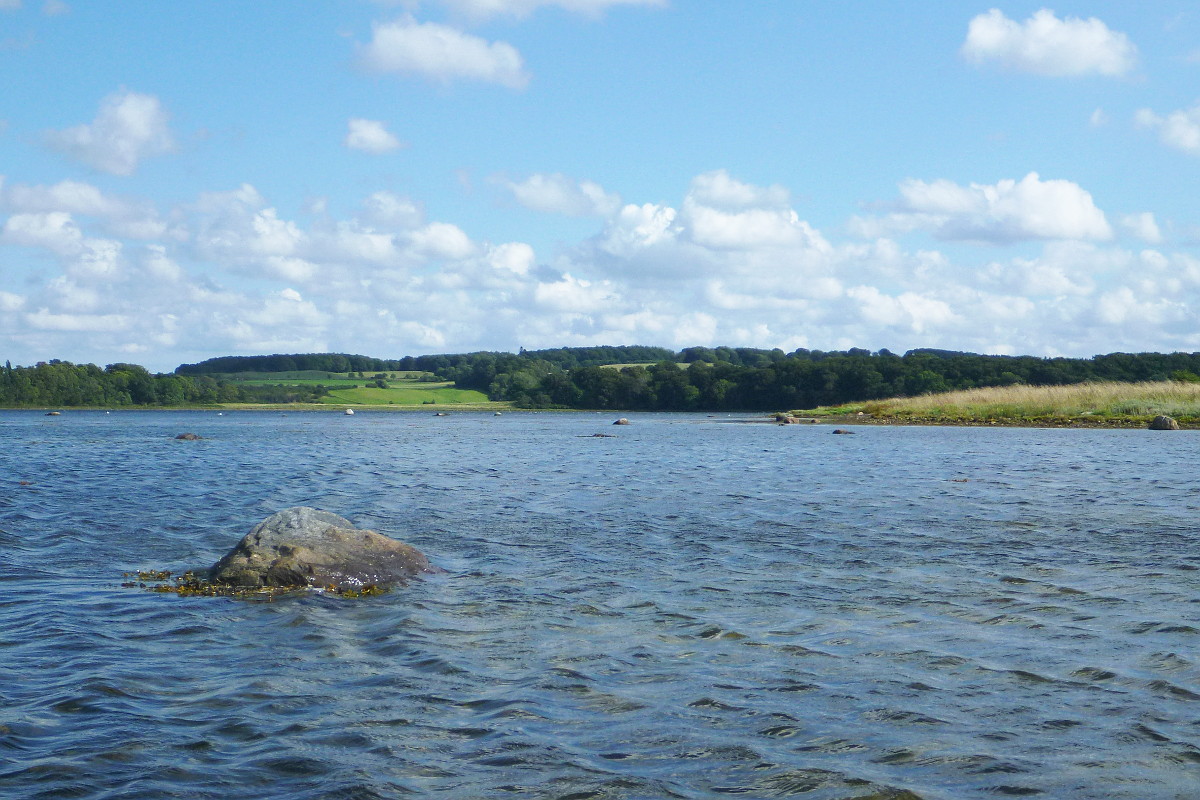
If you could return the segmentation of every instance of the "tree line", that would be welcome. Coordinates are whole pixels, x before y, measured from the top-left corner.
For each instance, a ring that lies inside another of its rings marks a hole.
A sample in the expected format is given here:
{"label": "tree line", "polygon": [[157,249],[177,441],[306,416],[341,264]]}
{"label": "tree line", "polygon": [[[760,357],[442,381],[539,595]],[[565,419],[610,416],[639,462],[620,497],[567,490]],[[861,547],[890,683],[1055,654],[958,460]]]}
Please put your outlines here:
{"label": "tree line", "polygon": [[78,365],[58,359],[26,367],[14,367],[7,360],[0,378],[0,406],[13,407],[83,406],[106,407],[143,407],[216,404],[223,403],[284,403],[312,401],[326,392],[323,388],[296,386],[243,386],[207,375],[152,374],[142,366],[125,363],[111,364],[102,369],[94,364]]}
{"label": "tree line", "polygon": [[980,387],[1018,384],[1061,385],[1101,380],[1130,382],[1158,380],[1200,381],[1200,353],[1115,353],[1087,358],[1042,358],[1030,356],[995,356],[934,349],[910,350],[902,355],[856,348],[840,351],[692,347],[679,351],[647,346],[609,346],[415,356],[391,360],[344,354],[302,354],[223,357],[181,366],[172,374],[152,374],[143,367],[125,362],[101,367],[54,360],[27,367],[6,365],[0,379],[0,406],[167,406],[246,402],[263,403],[312,402],[328,391],[320,386],[250,386],[223,378],[241,372],[286,372],[304,370],[339,372],[421,371],[520,407],[697,411],[777,411]]}
{"label": "tree line", "polygon": [[521,407],[698,411],[763,411],[812,408],[844,403],[1008,384],[1061,385],[1103,380],[1130,382],[1157,380],[1200,381],[1200,354],[1115,353],[1087,358],[1041,358],[1029,356],[992,356],[924,348],[897,355],[886,350],[875,352],[859,349],[831,352],[803,349],[794,351],[699,347],[686,349],[659,363],[619,367],[596,365],[568,367],[535,353],[472,353],[439,373],[460,387],[485,391],[493,400],[507,400]]}

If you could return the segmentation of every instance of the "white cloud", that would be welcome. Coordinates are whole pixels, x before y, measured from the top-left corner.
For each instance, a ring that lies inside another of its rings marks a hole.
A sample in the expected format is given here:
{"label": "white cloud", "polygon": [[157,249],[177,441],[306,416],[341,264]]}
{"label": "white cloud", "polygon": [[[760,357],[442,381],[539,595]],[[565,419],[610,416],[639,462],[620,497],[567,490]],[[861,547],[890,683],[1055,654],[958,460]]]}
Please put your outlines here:
{"label": "white cloud", "polygon": [[882,219],[855,219],[852,226],[861,236],[874,237],[892,231],[926,230],[943,239],[1005,243],[1027,240],[1054,240],[1059,239],[1104,240],[1112,238],[1112,230],[1102,211],[1096,207],[1090,194],[1073,182],[1056,179],[1042,181],[1037,173],[1031,172],[1019,181],[1006,178],[993,185],[973,184],[963,186],[947,180],[925,181],[910,179],[900,185],[901,198],[896,204],[896,211]]}
{"label": "white cloud", "polygon": [[63,212],[74,215],[95,217],[103,220],[110,233],[127,238],[155,239],[172,233],[152,208],[147,205],[107,195],[88,183],[66,180],[50,186],[15,184],[7,187],[0,176],[0,208],[7,208],[19,213],[40,212]]}
{"label": "white cloud", "polygon": [[0,311],[12,312],[18,310],[24,306],[26,298],[20,295],[0,290]]}
{"label": "white cloud", "polygon": [[1200,103],[1190,109],[1175,111],[1163,117],[1148,109],[1141,109],[1135,113],[1135,121],[1138,126],[1158,130],[1162,142],[1173,148],[1192,155],[1200,155]]}
{"label": "white cloud", "polygon": [[660,7],[666,5],[666,0],[444,0],[445,4],[461,14],[480,19],[503,15],[523,17],[542,7],[557,7],[566,10],[591,16],[597,16],[613,6],[643,6]]}
{"label": "white cloud", "polygon": [[1111,30],[1100,19],[1069,17],[1060,20],[1050,9],[1040,9],[1022,24],[1008,18],[998,9],[994,8],[971,19],[961,54],[976,65],[993,60],[1015,70],[1049,76],[1075,76],[1092,75],[1119,76],[1129,73],[1137,63],[1137,49],[1125,34]]}
{"label": "white cloud", "polygon": [[847,290],[847,295],[859,303],[863,319],[887,327],[904,329],[919,334],[931,329],[962,321],[946,302],[914,292],[905,292],[897,296],[889,296],[870,286],[858,286]]}
{"label": "white cloud", "polygon": [[83,244],[83,249],[67,267],[67,274],[80,279],[111,280],[119,276],[123,246],[120,242],[102,239],[86,239]]}
{"label": "white cloud", "polygon": [[171,283],[179,282],[185,274],[182,268],[167,255],[166,247],[160,245],[149,245],[145,249],[141,259],[142,267],[150,277],[156,280]]}
{"label": "white cloud", "polygon": [[455,259],[467,258],[475,253],[475,247],[465,232],[453,224],[438,222],[433,222],[408,234],[408,238],[413,248],[419,252],[436,258]]}
{"label": "white cloud", "polygon": [[1124,215],[1121,220],[1122,225],[1128,232],[1147,243],[1152,244],[1162,243],[1163,238],[1159,227],[1152,212],[1141,212],[1143,213]]}
{"label": "white cloud", "polygon": [[614,293],[612,285],[607,282],[596,283],[577,278],[567,274],[559,281],[551,283],[538,283],[534,295],[536,303],[544,309],[562,312],[585,313],[602,311],[612,306]]}
{"label": "white cloud", "polygon": [[277,209],[267,206],[264,198],[250,185],[245,184],[232,192],[210,193],[201,196],[196,208],[201,212],[195,239],[196,247],[203,257],[224,260],[244,261],[272,257],[287,257],[295,255],[307,243],[307,237],[294,222],[279,219]]}
{"label": "white cloud", "polygon": [[523,276],[528,274],[534,266],[536,257],[535,252],[532,247],[527,244],[519,242],[513,242],[495,246],[490,249],[487,255],[487,261],[494,269],[506,271],[514,274]]}
{"label": "white cloud", "polygon": [[9,217],[0,231],[0,242],[22,246],[45,248],[59,255],[69,256],[77,254],[82,247],[83,233],[68,212],[52,212],[50,213],[27,213],[15,214]]}
{"label": "white cloud", "polygon": [[46,140],[51,147],[94,168],[107,173],[126,176],[134,173],[143,159],[173,151],[175,146],[168,124],[168,116],[157,98],[151,95],[122,90],[105,98],[93,123],[47,133]]}
{"label": "white cloud", "polygon": [[133,322],[130,316],[118,314],[56,314],[43,307],[35,312],[24,314],[25,323],[30,327],[39,330],[101,333],[127,330]]}
{"label": "white cloud", "polygon": [[393,230],[407,230],[418,227],[424,223],[424,213],[420,206],[409,198],[401,196],[385,191],[379,191],[372,194],[363,202],[360,217],[367,225]]}
{"label": "white cloud", "polygon": [[42,12],[47,16],[58,16],[66,14],[70,12],[70,6],[61,0],[47,0],[43,3]]}
{"label": "white cloud", "polygon": [[351,118],[348,123],[348,132],[343,142],[346,147],[376,155],[387,153],[403,147],[404,143],[386,129],[385,125],[381,122],[358,118]]}
{"label": "white cloud", "polygon": [[697,203],[716,209],[733,210],[748,208],[779,208],[786,207],[790,200],[790,193],[782,186],[759,187],[739,181],[731,177],[726,170],[721,169],[701,174],[692,180],[689,197]]}
{"label": "white cloud", "polygon": [[17,10],[22,7],[22,0],[0,0],[0,11],[6,11]]}
{"label": "white cloud", "polygon": [[621,206],[620,196],[605,191],[600,185],[590,181],[576,181],[560,173],[550,174],[535,174],[520,182],[504,181],[505,186],[509,189],[520,204],[533,210],[579,217],[594,216],[610,216]]}
{"label": "white cloud", "polygon": [[514,89],[524,88],[530,79],[518,50],[506,42],[491,42],[439,23],[419,23],[408,15],[392,22],[374,24],[372,41],[359,47],[359,59],[362,66],[371,72],[415,74],[445,83],[461,79],[495,83]]}
{"label": "white cloud", "polygon": [[828,246],[818,233],[792,210],[749,209],[731,213],[688,201],[684,207],[684,220],[693,241],[705,247],[740,249],[753,249],[786,247],[824,249]]}
{"label": "white cloud", "polygon": [[1089,117],[1089,124],[1093,127],[1102,127],[1108,124],[1110,118],[1106,112],[1098,106]]}
{"label": "white cloud", "polygon": [[623,206],[613,218],[609,220],[601,241],[601,247],[608,253],[618,256],[628,255],[648,247],[670,243],[680,232],[675,226],[677,212],[673,208],[648,203],[640,206],[632,204]]}

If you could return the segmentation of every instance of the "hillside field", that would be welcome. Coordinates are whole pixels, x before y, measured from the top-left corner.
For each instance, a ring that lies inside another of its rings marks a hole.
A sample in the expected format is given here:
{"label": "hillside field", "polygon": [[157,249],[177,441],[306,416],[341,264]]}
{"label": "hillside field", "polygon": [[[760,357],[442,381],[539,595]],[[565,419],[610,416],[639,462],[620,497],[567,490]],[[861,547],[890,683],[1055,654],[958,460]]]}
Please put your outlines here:
{"label": "hillside field", "polygon": [[[451,382],[431,381],[429,373],[417,371],[409,372],[394,371],[369,373],[364,377],[352,374],[307,370],[301,371],[271,373],[265,372],[252,372],[215,375],[215,377],[249,386],[325,386],[330,390],[329,394],[315,401],[323,405],[420,406],[445,406],[502,407],[508,404],[491,402],[482,391],[454,389]],[[375,385],[378,379],[386,382],[386,389]]]}

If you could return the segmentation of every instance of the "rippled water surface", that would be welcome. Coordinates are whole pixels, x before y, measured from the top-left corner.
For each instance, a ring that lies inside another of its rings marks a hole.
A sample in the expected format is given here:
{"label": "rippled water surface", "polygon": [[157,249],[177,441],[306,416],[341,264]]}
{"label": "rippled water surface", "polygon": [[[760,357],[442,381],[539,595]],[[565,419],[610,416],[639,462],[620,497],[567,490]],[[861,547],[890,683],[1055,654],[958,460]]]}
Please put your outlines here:
{"label": "rippled water surface", "polygon": [[[1187,432],[860,427],[854,436],[831,436],[829,427],[734,424],[701,416],[634,415],[630,427],[612,428],[609,414],[480,415],[161,412],[0,412],[0,796],[18,798],[621,798],[780,797],[950,800],[1040,795],[1051,798],[1196,798],[1200,791],[1200,548],[1196,465],[1200,435]],[[206,567],[273,511],[301,503],[325,509],[418,546],[447,571],[376,599],[350,600],[312,594],[267,602],[161,595],[120,587],[124,570]],[[172,438],[187,430],[206,437],[190,443]]]}

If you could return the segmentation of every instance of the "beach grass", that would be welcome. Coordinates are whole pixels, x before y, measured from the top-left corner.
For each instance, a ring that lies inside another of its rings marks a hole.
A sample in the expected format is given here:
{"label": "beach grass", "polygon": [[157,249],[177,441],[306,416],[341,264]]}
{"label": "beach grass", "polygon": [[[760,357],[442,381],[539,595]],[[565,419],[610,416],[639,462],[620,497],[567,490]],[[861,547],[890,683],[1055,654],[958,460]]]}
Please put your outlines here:
{"label": "beach grass", "polygon": [[1183,425],[1200,425],[1200,383],[1160,381],[1136,383],[1098,382],[1059,386],[1024,386],[988,387],[912,397],[880,400],[794,412],[798,415],[822,417],[866,417],[873,421],[922,424],[967,424],[1144,426],[1156,415],[1169,415]]}

